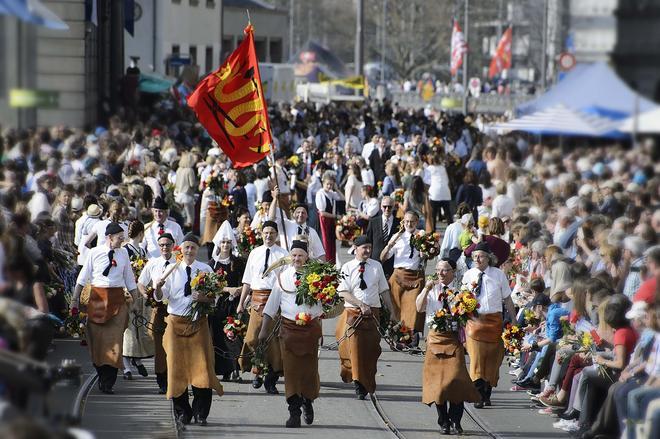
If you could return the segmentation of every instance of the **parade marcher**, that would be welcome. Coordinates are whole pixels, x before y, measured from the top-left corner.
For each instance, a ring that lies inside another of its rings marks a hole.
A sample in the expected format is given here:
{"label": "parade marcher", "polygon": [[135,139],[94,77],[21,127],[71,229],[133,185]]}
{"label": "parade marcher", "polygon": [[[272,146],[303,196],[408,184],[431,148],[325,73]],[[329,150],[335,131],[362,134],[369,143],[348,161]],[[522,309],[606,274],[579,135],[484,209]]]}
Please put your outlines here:
{"label": "parade marcher", "polygon": [[345,309],[336,325],[336,338],[340,342],[338,348],[340,360],[340,374],[343,381],[347,383],[354,382],[355,391],[359,399],[365,399],[367,393],[372,394],[376,388],[377,361],[381,354],[380,341],[381,337],[378,328],[382,301],[391,310],[391,301],[388,284],[381,264],[371,258],[372,244],[364,234],[355,239],[355,258],[344,264],[341,270],[343,277],[338,289],[339,294],[345,299]]}
{"label": "parade marcher", "polygon": [[134,299],[137,293],[137,287],[131,267],[128,252],[121,247],[124,237],[124,230],[118,223],[112,222],[105,229],[105,243],[99,245],[90,251],[78,276],[71,304],[72,314],[77,314],[80,302],[80,296],[87,283],[91,283],[91,290],[87,307],[88,312],[87,339],[93,363],[99,376],[98,386],[102,393],[110,394],[114,393],[112,389],[117,377],[117,372],[123,365],[122,360],[123,334],[128,322],[128,309],[124,292],[124,287]]}
{"label": "parade marcher", "polygon": [[260,206],[250,224],[250,228],[254,230],[258,229],[262,226],[264,222],[268,220],[270,205],[273,201],[271,191],[267,191],[263,193],[261,203],[260,201]]}
{"label": "parade marcher", "polygon": [[[449,434],[452,427],[458,434],[464,433],[460,423],[464,410],[464,401],[477,403],[482,399],[472,382],[468,373],[465,362],[465,351],[457,332],[452,328],[443,328],[442,332],[430,328],[427,336],[426,349],[423,371],[423,389],[422,402],[430,406],[435,402],[438,415],[438,423],[442,429],[444,434]],[[460,286],[454,277],[456,263],[450,259],[443,259],[438,261],[436,267],[437,281],[428,281],[418,298],[416,302],[418,311],[426,313],[426,321],[429,325],[433,320],[435,313],[441,310],[450,315],[450,305],[448,295],[457,293]]]}
{"label": "parade marcher", "polygon": [[[148,372],[140,360],[144,358],[149,358],[154,356],[154,345],[153,340],[148,333],[148,331],[143,319],[149,315],[150,309],[147,305],[145,298],[139,294],[129,308],[129,319],[128,326],[124,332],[123,345],[123,363],[124,367],[123,372],[124,379],[132,380],[132,366],[136,366],[135,367],[142,377],[148,377]],[[144,236],[144,225],[138,221],[133,221],[129,226],[128,232],[130,241],[123,246],[129,254],[129,260],[136,259],[146,259],[146,251],[139,246]]]}
{"label": "parade marcher", "polygon": [[166,201],[159,197],[154,199],[152,206],[153,221],[145,225],[145,231],[143,240],[141,245],[146,251],[149,258],[157,258],[160,254],[158,241],[160,236],[168,232],[174,239],[175,245],[181,243],[183,238],[182,230],[179,224],[169,219],[168,220],[169,208]]}
{"label": "parade marcher", "polygon": [[391,238],[381,253],[381,260],[386,260],[394,256],[394,270],[392,275],[389,279],[393,305],[393,319],[402,321],[404,325],[414,330],[415,334],[414,346],[418,343],[420,335],[423,331],[424,319],[424,314],[417,311],[415,301],[424,284],[424,274],[421,268],[421,259],[419,251],[411,246],[411,237],[415,233],[419,218],[415,212],[406,212],[402,223],[403,227]]}
{"label": "parade marcher", "polygon": [[[152,308],[149,317],[149,325],[154,344],[154,370],[156,377],[157,384],[161,394],[167,393],[167,367],[166,354],[163,348],[163,336],[166,326],[165,319],[167,315],[167,305],[158,301],[156,306]],[[143,269],[138,279],[138,288],[140,292],[145,299],[149,297],[148,290],[152,288],[153,281],[161,278],[170,265],[176,263],[176,259],[173,255],[174,239],[170,233],[164,233],[158,237],[158,244],[160,252],[160,257],[149,259]]]}
{"label": "parade marcher", "polygon": [[393,199],[388,196],[384,196],[380,203],[380,213],[373,216],[369,221],[367,228],[366,235],[372,243],[372,254],[374,258],[380,261],[383,267],[385,274],[389,277],[393,272],[393,257],[385,260],[380,258],[383,248],[400,228],[400,220],[394,216],[394,208],[395,204]]}
{"label": "parade marcher", "polygon": [[334,264],[336,261],[336,241],[335,228],[337,213],[337,201],[344,199],[340,192],[336,191],[336,181],[333,172],[326,172],[323,176],[322,182],[323,186],[316,194],[315,202],[319,217],[322,241],[325,252],[326,260]]}
{"label": "parade marcher", "polygon": [[[199,294],[191,285],[191,281],[198,272],[213,272],[210,266],[196,260],[199,247],[199,240],[195,235],[189,234],[184,237],[181,247],[183,260],[175,264],[169,276],[160,278],[155,284],[155,298],[159,301],[166,299],[168,303],[167,327],[163,339],[163,344],[167,358],[167,399],[173,399],[174,411],[183,424],[189,424],[193,418],[195,422],[204,426],[210,410],[213,389],[219,396],[223,396],[223,389],[215,374],[213,347],[207,317],[194,316],[192,321],[186,315],[193,301],[204,302],[214,300]],[[193,399],[192,408],[189,403],[188,386],[192,386]]]}
{"label": "parade marcher", "polygon": [[214,271],[221,269],[226,273],[227,285],[224,290],[228,295],[218,301],[215,311],[209,318],[210,325],[215,351],[215,371],[217,375],[223,375],[223,382],[232,379],[238,379],[240,371],[237,359],[240,354],[242,344],[237,340],[229,340],[223,330],[227,317],[239,318],[236,311],[242,289],[242,276],[245,270],[246,263],[244,259],[235,256],[236,240],[232,227],[228,221],[223,221],[214,239],[213,266]]}
{"label": "parade marcher", "polygon": [[490,397],[493,387],[497,387],[500,366],[504,357],[504,348],[501,337],[503,324],[502,311],[502,302],[511,318],[515,318],[516,314],[513,302],[511,298],[511,291],[506,274],[496,267],[490,266],[492,255],[491,251],[487,243],[481,241],[472,252],[474,266],[464,273],[462,284],[468,288],[472,289],[479,302],[480,307],[478,320],[469,320],[466,327],[466,339],[465,346],[470,358],[470,376],[482,397],[482,401],[475,403],[475,408],[482,408],[491,405]]}
{"label": "parade marcher", "polygon": [[297,235],[307,235],[309,248],[309,257],[315,259],[321,259],[326,254],[322,243],[316,230],[308,226],[307,222],[308,214],[306,204],[296,204],[292,213],[293,221],[284,217],[284,227],[282,227],[280,214],[278,216],[279,199],[278,195],[279,189],[275,188],[272,192],[274,200],[269,209],[269,219],[276,222],[280,231],[280,246],[284,248],[288,243],[289,249]]}
{"label": "parade marcher", "polygon": [[[238,314],[243,312],[247,296],[251,293],[250,316],[246,335],[241,353],[240,365],[243,371],[251,371],[251,363],[249,357],[258,345],[258,336],[262,324],[264,307],[272,290],[276,277],[274,272],[270,272],[268,276],[263,277],[264,272],[271,266],[287,255],[287,251],[275,244],[278,234],[278,228],[276,223],[268,220],[263,223],[262,232],[264,244],[252,250],[248,258],[242,280],[243,287],[237,310]],[[266,359],[269,364],[269,371],[263,382],[266,392],[273,394],[279,393],[275,386],[278,377],[282,371],[282,364],[280,348],[274,336],[266,349]],[[262,384],[261,378],[256,376],[252,382],[253,388],[259,388]],[[273,331],[273,325],[271,321],[269,331]]]}
{"label": "parade marcher", "polygon": [[[318,371],[318,343],[322,334],[320,316],[324,313],[321,305],[296,305],[296,282],[299,278],[301,269],[308,259],[307,243],[300,241],[294,241],[290,254],[292,263],[277,275],[270,295],[263,311],[263,321],[259,335],[260,342],[265,342],[269,336],[276,317],[281,312],[281,325],[279,333],[279,339],[284,370],[285,392],[290,415],[285,424],[288,428],[301,427],[301,408],[305,423],[309,425],[314,421],[313,401],[319,396],[320,382]],[[307,314],[311,320],[302,325],[297,323],[297,316],[301,313]]]}

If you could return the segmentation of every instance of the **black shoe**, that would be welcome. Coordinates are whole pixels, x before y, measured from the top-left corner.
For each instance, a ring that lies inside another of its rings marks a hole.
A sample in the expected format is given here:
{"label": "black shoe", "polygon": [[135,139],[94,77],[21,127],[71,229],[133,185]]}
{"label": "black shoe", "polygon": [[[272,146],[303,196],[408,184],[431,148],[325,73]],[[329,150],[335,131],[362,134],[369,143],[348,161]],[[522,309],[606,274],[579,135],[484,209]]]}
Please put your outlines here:
{"label": "black shoe", "polygon": [[300,415],[295,416],[294,414],[290,414],[290,416],[287,420],[285,424],[286,429],[287,428],[297,428],[301,427],[301,420]]}
{"label": "black shoe", "polygon": [[457,434],[463,434],[464,431],[460,424],[460,422],[454,422],[453,425],[453,427]]}
{"label": "black shoe", "polygon": [[314,412],[313,405],[311,400],[304,400],[302,407],[302,413],[305,424],[310,425],[313,423],[314,419]]}
{"label": "black shoe", "polygon": [[177,419],[180,423],[184,425],[188,425],[190,424],[192,419],[192,415],[180,414],[177,417]]}
{"label": "black shoe", "polygon": [[208,424],[206,419],[205,418],[201,418],[200,420],[199,418],[199,425],[202,426],[207,426]]}
{"label": "black shoe", "polygon": [[265,389],[268,394],[279,394],[278,389],[277,391],[276,384],[278,379],[278,375],[275,373],[268,373],[265,378],[264,381],[264,385]]}
{"label": "black shoe", "polygon": [[449,422],[447,422],[441,425],[442,433],[442,434],[447,435],[451,434],[450,433],[450,426]]}
{"label": "black shoe", "polygon": [[123,374],[124,381],[125,380],[132,380],[132,372],[130,371],[125,371]]}
{"label": "black shoe", "polygon": [[222,380],[224,382],[229,382],[231,378],[231,373],[226,373],[228,374],[224,374]]}
{"label": "black shoe", "polygon": [[559,418],[561,419],[568,420],[575,420],[579,419],[580,413],[578,410],[573,409],[569,411],[559,414]]}
{"label": "black shoe", "polygon": [[492,406],[492,404],[490,398],[487,398],[483,401],[484,405],[484,406],[488,406],[488,407]]}
{"label": "black shoe", "polygon": [[99,381],[98,386],[99,390],[101,393],[110,395],[114,394],[113,388],[102,385]]}
{"label": "black shoe", "polygon": [[159,394],[163,395],[167,393],[167,391],[166,387],[159,387],[158,394]]}
{"label": "black shoe", "polygon": [[483,401],[479,401],[479,402],[474,403],[474,408],[478,409],[482,409],[484,407],[484,403]]}
{"label": "black shoe", "polygon": [[262,376],[255,376],[252,381],[252,387],[255,389],[259,389],[263,384],[263,379],[260,377]]}
{"label": "black shoe", "polygon": [[241,382],[240,373],[239,371],[233,371],[230,378],[232,381]]}
{"label": "black shoe", "polygon": [[365,400],[366,398],[367,393],[368,393],[364,386],[358,381],[354,381],[355,388],[355,392],[359,400]]}
{"label": "black shoe", "polygon": [[148,377],[148,372],[146,368],[143,364],[138,364],[140,365],[136,365],[138,372],[142,377]]}

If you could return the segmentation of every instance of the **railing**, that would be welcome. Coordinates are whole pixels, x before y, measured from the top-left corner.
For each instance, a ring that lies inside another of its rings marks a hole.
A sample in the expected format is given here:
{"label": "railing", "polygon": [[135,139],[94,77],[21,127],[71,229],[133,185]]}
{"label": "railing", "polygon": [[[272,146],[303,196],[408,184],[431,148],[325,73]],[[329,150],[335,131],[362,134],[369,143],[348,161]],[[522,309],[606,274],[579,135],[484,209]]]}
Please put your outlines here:
{"label": "railing", "polygon": [[[434,108],[450,112],[462,112],[463,95],[458,93],[440,94],[436,94],[429,100],[425,100],[416,92],[392,92],[389,96],[393,102],[398,103],[400,107],[418,109],[423,108],[429,105]],[[517,106],[535,98],[535,95],[507,95],[485,94],[478,97],[468,97],[468,111],[476,113],[498,113],[513,112]]]}

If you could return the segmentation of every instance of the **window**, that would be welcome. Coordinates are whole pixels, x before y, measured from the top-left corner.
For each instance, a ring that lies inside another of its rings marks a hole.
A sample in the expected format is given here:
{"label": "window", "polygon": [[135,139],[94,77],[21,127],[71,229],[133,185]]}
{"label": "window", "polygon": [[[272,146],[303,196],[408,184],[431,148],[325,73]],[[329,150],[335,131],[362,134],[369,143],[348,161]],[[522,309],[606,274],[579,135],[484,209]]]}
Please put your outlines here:
{"label": "window", "polygon": [[172,3],[176,4],[180,4],[181,2],[181,0],[172,0]]}
{"label": "window", "polygon": [[193,7],[195,7],[199,5],[199,0],[189,0],[189,5]]}
{"label": "window", "polygon": [[279,40],[270,40],[270,62],[277,63],[281,63],[283,59],[283,47],[282,40],[278,39]]}
{"label": "window", "polygon": [[178,45],[172,45],[172,55],[177,54],[177,56],[180,52],[180,46]]}
{"label": "window", "polygon": [[210,9],[211,9],[215,8],[215,1],[213,0],[207,0],[206,3],[206,7]]}
{"label": "window", "polygon": [[212,46],[208,46],[206,47],[205,56],[205,68],[206,72],[211,72],[214,66],[213,65],[213,48]]}
{"label": "window", "polygon": [[196,46],[192,46],[191,44],[189,51],[191,61],[191,65],[196,65],[197,63],[197,50]]}

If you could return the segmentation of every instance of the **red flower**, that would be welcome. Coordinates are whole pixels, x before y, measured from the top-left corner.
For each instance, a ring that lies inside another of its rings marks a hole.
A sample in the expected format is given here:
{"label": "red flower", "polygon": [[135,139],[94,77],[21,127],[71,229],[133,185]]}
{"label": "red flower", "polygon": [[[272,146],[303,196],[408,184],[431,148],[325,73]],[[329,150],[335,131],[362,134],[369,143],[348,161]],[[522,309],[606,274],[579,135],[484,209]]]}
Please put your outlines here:
{"label": "red flower", "polygon": [[230,324],[234,322],[234,321],[233,317],[229,316],[228,318],[227,316],[227,323],[231,323]]}
{"label": "red flower", "polygon": [[319,284],[321,283],[317,281],[312,283],[313,287],[318,288],[319,288],[321,284]]}
{"label": "red flower", "polygon": [[114,258],[111,262],[111,266],[116,267],[117,265],[116,259],[115,261]]}
{"label": "red flower", "polygon": [[159,229],[158,234],[159,235],[161,235],[165,233],[164,230],[165,229]]}
{"label": "red flower", "polygon": [[295,283],[295,285],[296,287],[300,286],[301,283],[300,280],[296,280]]}
{"label": "red flower", "polygon": [[325,275],[323,279],[325,282],[329,282],[332,281],[332,276],[327,275],[326,276]]}

